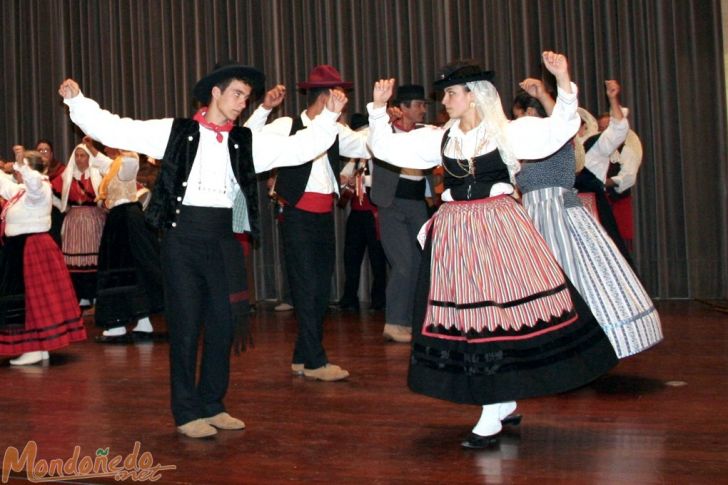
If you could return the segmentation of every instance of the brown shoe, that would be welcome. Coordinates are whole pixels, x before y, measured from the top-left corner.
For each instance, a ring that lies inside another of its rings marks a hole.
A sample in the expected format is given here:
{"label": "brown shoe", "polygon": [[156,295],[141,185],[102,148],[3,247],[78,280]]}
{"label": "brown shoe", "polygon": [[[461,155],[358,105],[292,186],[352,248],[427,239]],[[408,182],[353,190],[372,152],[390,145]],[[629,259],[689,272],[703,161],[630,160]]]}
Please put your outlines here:
{"label": "brown shoe", "polygon": [[305,377],[312,379],[324,381],[336,381],[344,379],[349,376],[349,372],[336,365],[331,364],[327,364],[316,369],[304,369],[303,372]]}
{"label": "brown shoe", "polygon": [[411,329],[407,327],[399,325],[389,324],[385,324],[383,332],[383,336],[385,340],[392,341],[399,343],[407,343],[411,342],[412,338],[411,333]]}
{"label": "brown shoe", "polygon": [[292,363],[291,366],[291,370],[293,374],[299,376],[303,376],[304,374],[304,364],[298,364]]}
{"label": "brown shoe", "polygon": [[178,432],[190,438],[204,438],[214,436],[218,431],[203,419],[196,419],[177,427]]}
{"label": "brown shoe", "polygon": [[204,422],[219,429],[230,430],[240,430],[245,428],[244,422],[236,418],[234,418],[227,413],[223,412],[211,417],[204,418]]}

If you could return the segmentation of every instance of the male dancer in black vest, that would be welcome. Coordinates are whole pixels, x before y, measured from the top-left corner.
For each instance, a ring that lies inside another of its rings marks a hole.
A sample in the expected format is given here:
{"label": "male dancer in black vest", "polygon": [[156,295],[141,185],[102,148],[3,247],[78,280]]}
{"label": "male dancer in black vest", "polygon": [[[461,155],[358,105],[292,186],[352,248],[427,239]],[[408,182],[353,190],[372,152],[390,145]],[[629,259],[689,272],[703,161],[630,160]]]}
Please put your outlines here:
{"label": "male dancer in black vest", "polygon": [[[299,326],[299,331],[292,358],[292,373],[323,381],[335,381],[348,378],[348,371],[329,363],[322,344],[324,319],[328,306],[335,261],[335,242],[333,212],[333,202],[338,193],[339,155],[354,158],[370,158],[366,143],[366,133],[355,132],[339,122],[337,139],[302,165],[279,169],[275,189],[278,196],[284,200],[282,231],[286,264],[293,302]],[[308,107],[300,116],[279,118],[261,129],[265,132],[292,134],[308,131],[317,120],[332,93],[342,94],[353,84],[342,80],[338,71],[330,65],[319,65],[311,70],[307,81],[298,83],[298,87],[307,91]]]}
{"label": "male dancer in black vest", "polygon": [[[149,222],[163,230],[162,257],[165,297],[165,312],[170,334],[170,366],[172,411],[179,432],[193,438],[212,436],[220,429],[244,429],[244,423],[225,412],[223,401],[229,382],[229,360],[234,334],[236,351],[244,347],[248,308],[246,281],[242,249],[232,234],[232,209],[236,194],[242,190],[246,204],[251,232],[257,234],[257,182],[254,174],[280,166],[292,166],[309,160],[331,145],[337,134],[336,119],[348,100],[343,93],[331,93],[323,112],[309,129],[291,137],[251,131],[234,125],[253,91],[260,91],[264,84],[264,74],[253,67],[233,64],[217,68],[198,82],[192,95],[204,105],[192,119],[168,119],[141,121],[119,117],[101,109],[97,103],[83,96],[77,83],[69,78],[60,85],[59,92],[69,107],[71,118],[85,133],[109,146],[121,146],[164,161],[146,215]],[[260,111],[267,112],[282,101],[285,91],[282,85],[268,92]],[[199,329],[204,322],[205,328],[202,362],[199,379],[195,378]]]}

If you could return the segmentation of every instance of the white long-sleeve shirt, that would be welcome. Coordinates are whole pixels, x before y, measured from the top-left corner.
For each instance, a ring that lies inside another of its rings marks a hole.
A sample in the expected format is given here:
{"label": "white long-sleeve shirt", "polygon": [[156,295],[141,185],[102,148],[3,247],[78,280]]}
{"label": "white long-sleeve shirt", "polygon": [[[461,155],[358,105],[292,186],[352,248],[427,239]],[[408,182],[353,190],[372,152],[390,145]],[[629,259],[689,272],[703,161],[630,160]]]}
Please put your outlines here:
{"label": "white long-sleeve shirt", "polygon": [[631,130],[629,130],[625,144],[621,151],[614,151],[610,157],[610,162],[615,162],[620,164],[620,171],[615,175],[611,177],[615,184],[614,188],[616,192],[621,193],[633,187],[636,182],[637,176],[642,160],[642,153],[638,151],[641,144],[637,135]]}
{"label": "white long-sleeve shirt", "polygon": [[23,164],[19,170],[23,177],[23,184],[18,184],[11,175],[0,171],[0,197],[9,200],[21,190],[26,190],[20,198],[7,212],[5,232],[6,236],[15,236],[23,234],[46,232],[51,228],[52,189],[47,177]]}
{"label": "white long-sleeve shirt", "polygon": [[597,141],[586,153],[585,160],[585,167],[601,181],[605,183],[610,161],[610,156],[626,139],[629,129],[629,123],[627,119],[627,110],[623,109],[625,114],[621,120],[617,120],[611,116],[608,127],[602,132]]}
{"label": "white long-sleeve shirt", "polygon": [[[339,192],[338,178],[332,169],[328,159],[327,151],[331,143],[317,154],[308,159],[313,161],[311,172],[306,186],[305,191],[326,194]],[[369,159],[371,155],[367,147],[367,131],[355,131],[340,123],[336,123],[340,156],[348,158],[360,158]],[[259,108],[245,124],[255,132],[276,134],[280,136],[289,134],[294,120],[290,117],[281,117],[266,125],[264,120],[259,117],[264,113],[263,108]],[[304,127],[309,128],[318,120],[321,114],[311,120],[304,110],[301,114]]]}
{"label": "white long-sleeve shirt", "polygon": [[[69,107],[72,121],[91,137],[109,146],[119,147],[145,154],[156,159],[163,159],[174,119],[135,120],[118,116],[100,108],[96,102],[80,93],[75,97],[63,100]],[[188,180],[183,205],[231,208],[240,189],[233,175],[228,148],[228,133],[222,132],[223,142],[217,141],[215,132],[200,126],[200,138],[198,148]],[[295,166],[311,160],[332,144],[338,132],[336,120],[340,114],[324,109],[308,130],[303,130],[291,136],[268,132],[252,132],[252,152],[255,171],[259,173],[278,167]]]}
{"label": "white long-sleeve shirt", "polygon": [[[525,117],[509,122],[506,126],[506,136],[510,143],[510,147],[517,159],[541,159],[556,151],[575,135],[580,125],[580,119],[577,113],[578,99],[577,85],[571,84],[572,93],[567,93],[559,89],[557,99],[551,116],[547,118]],[[369,145],[374,156],[396,166],[405,168],[428,169],[441,165],[441,142],[446,130],[442,127],[428,126],[405,133],[392,133],[386,107],[374,108],[370,102],[367,107],[369,114]],[[484,145],[480,146],[485,135],[486,125],[485,120],[477,127],[465,132],[461,131],[459,120],[455,120],[450,129],[449,135],[452,141],[445,146],[445,156],[460,159],[473,157],[485,154],[497,149],[496,141],[490,138]],[[494,184],[490,196],[512,192],[512,187],[508,184]],[[448,200],[447,194],[443,194],[443,200]]]}
{"label": "white long-sleeve shirt", "polygon": [[[375,157],[382,159],[393,165],[405,168],[428,169],[438,166],[442,163],[440,152],[442,138],[446,130],[442,127],[428,126],[405,133],[392,133],[385,107],[375,109],[370,102],[367,107],[369,114],[369,145]],[[511,149],[517,159],[538,159],[549,155],[562,146],[575,134],[579,127],[580,119],[576,111],[577,105],[577,87],[572,83],[572,93],[565,93],[559,89],[556,103],[552,115],[547,118],[525,117],[509,122],[506,126],[507,134]],[[489,153],[497,148],[495,140],[490,139],[476,154],[476,148],[482,138],[482,131],[485,127],[485,122],[465,133],[459,128],[459,120],[455,120],[450,129],[450,138],[460,143],[448,143],[445,149],[445,155],[454,158],[468,158]],[[459,144],[460,150],[457,154],[454,147]]]}

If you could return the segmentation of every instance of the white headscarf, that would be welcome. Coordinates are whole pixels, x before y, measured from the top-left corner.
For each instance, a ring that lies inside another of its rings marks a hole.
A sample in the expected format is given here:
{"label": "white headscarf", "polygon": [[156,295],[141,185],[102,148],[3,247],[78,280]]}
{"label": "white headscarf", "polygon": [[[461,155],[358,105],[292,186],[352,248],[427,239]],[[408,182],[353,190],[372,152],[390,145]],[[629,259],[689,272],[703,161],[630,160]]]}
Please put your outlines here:
{"label": "white headscarf", "polygon": [[484,120],[487,134],[495,141],[502,159],[506,165],[510,174],[511,182],[515,184],[515,176],[520,170],[520,164],[518,160],[511,149],[510,142],[507,138],[506,127],[509,122],[503,110],[502,104],[496,88],[488,81],[484,81],[466,82],[467,87],[474,93],[476,100],[476,108],[482,120]]}
{"label": "white headscarf", "polygon": [[103,177],[97,168],[91,166],[91,161],[94,157],[85,145],[81,143],[76,146],[71,153],[65,169],[62,175],[63,186],[61,196],[61,203],[59,208],[61,212],[65,212],[68,205],[68,197],[73,177],[79,181],[83,173],[77,167],[75,161],[75,151],[80,148],[86,152],[89,156],[89,166],[85,172],[86,176],[90,179],[95,193],[97,193],[99,185]]}

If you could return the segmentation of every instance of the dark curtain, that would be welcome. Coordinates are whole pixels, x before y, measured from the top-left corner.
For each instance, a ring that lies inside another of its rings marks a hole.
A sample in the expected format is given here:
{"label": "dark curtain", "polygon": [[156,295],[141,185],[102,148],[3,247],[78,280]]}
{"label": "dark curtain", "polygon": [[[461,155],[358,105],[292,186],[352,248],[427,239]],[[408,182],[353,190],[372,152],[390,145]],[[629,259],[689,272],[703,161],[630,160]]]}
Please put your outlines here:
{"label": "dark curtain", "polygon": [[[540,76],[539,53],[547,48],[568,54],[581,105],[595,113],[607,110],[602,81],[615,78],[623,84],[623,104],[631,109],[630,122],[644,143],[645,157],[634,194],[637,226],[636,258],[641,276],[652,295],[663,298],[728,298],[728,241],[725,95],[720,2],[716,0],[671,1],[639,0],[365,1],[361,0],[4,0],[0,9],[2,84],[0,95],[0,157],[9,158],[12,144],[34,145],[38,137],[53,139],[57,158],[65,161],[80,135],[70,122],[55,89],[66,76],[76,78],[85,93],[113,112],[140,119],[191,115],[191,88],[218,60],[235,59],[264,69],[271,85],[279,81],[288,87],[289,96],[279,114],[298,114],[305,101],[294,88],[315,64],[330,63],[355,84],[348,111],[363,111],[375,79],[386,76],[423,84],[430,90],[438,67],[456,58],[474,58],[497,73],[495,83],[507,108],[519,81],[526,76]],[[261,176],[263,235],[254,256],[258,297],[276,297],[277,236]],[[434,121],[439,104],[432,103],[429,116]],[[336,220],[340,228],[345,214],[340,211]],[[341,268],[334,283],[340,289]]]}

